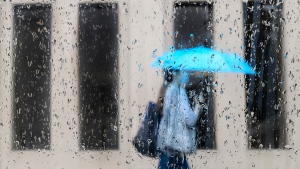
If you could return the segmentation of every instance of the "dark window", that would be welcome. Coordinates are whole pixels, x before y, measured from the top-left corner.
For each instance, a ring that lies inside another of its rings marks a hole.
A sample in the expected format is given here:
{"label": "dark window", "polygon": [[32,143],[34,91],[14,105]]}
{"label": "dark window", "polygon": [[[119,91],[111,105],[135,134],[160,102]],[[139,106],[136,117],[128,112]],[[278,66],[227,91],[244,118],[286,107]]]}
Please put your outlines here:
{"label": "dark window", "polygon": [[14,65],[13,70],[14,86],[13,105],[14,109],[13,118],[13,149],[17,150],[46,149],[50,149],[50,96],[51,90],[50,86],[51,78],[50,60],[51,54],[50,46],[51,30],[51,5],[15,5],[13,19],[14,26],[13,37],[13,47],[14,51],[13,60]]}
{"label": "dark window", "polygon": [[[179,2],[175,4],[175,9],[176,13],[174,15],[175,19],[174,23],[175,43],[175,49],[189,48],[194,47],[201,46],[210,47],[212,38],[212,10],[212,5],[205,2]],[[187,91],[190,98],[190,103],[192,103],[192,98],[196,95],[202,94],[204,96],[207,107],[204,111],[200,116],[197,126],[198,126],[197,138],[198,148],[201,149],[209,149],[214,148],[214,136],[213,115],[213,111],[212,107],[213,103],[211,90],[212,78],[212,74],[205,72],[196,72],[190,75],[190,82],[187,87]]]}
{"label": "dark window", "polygon": [[247,90],[246,94],[247,104],[247,111],[246,116],[248,131],[248,142],[249,148],[279,148],[283,146],[284,142],[284,134],[283,111],[283,99],[281,95],[282,91],[283,83],[281,59],[281,48],[280,23],[282,4],[275,1],[268,0],[263,2],[257,1],[249,1],[244,3],[245,44],[245,56],[251,65],[251,66],[256,68],[257,75],[246,75],[246,86]]}
{"label": "dark window", "polygon": [[117,102],[118,98],[118,39],[120,37],[118,34],[118,12],[117,5],[113,3],[102,3],[100,4],[80,4],[79,8],[80,12],[79,17],[79,78],[80,100],[80,146],[82,150],[93,150],[114,149],[118,148],[118,106]]}

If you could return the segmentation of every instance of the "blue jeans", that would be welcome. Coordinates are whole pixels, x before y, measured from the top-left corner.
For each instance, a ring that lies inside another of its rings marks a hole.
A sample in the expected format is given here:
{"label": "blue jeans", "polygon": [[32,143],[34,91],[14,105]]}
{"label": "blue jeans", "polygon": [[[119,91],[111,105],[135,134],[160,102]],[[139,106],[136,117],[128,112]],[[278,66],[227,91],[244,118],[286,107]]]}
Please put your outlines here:
{"label": "blue jeans", "polygon": [[162,152],[160,156],[160,159],[158,169],[189,169],[189,166],[185,155],[167,155],[166,153]]}

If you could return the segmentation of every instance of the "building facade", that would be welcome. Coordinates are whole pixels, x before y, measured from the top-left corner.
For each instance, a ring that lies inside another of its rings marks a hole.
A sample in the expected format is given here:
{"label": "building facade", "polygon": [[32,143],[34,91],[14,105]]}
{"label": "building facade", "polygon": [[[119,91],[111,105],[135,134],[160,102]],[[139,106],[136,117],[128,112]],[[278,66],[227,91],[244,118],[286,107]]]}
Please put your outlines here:
{"label": "building facade", "polygon": [[159,100],[161,88],[163,83],[162,71],[149,66],[164,51],[201,45],[244,56],[257,72],[255,76],[230,73],[217,73],[205,75],[205,83],[206,101],[210,103],[210,108],[203,120],[197,153],[188,156],[188,160],[192,168],[296,168],[300,165],[298,149],[300,149],[299,118],[299,65],[299,2],[295,0],[285,1],[241,1],[237,0],[219,1],[190,1],[156,0],[152,1],[132,0],[93,0],[89,1],[77,0],[2,0],[0,6],[0,66],[0,99],[0,168],[157,168],[158,159],[145,157],[137,153],[132,144],[132,139],[136,135],[148,102]]}

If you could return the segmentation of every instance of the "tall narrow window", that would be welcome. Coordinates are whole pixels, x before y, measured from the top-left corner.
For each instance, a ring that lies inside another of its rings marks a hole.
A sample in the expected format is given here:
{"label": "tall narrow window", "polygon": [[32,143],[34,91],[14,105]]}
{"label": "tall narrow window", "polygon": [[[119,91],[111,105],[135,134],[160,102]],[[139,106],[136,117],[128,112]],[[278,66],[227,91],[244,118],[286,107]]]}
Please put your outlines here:
{"label": "tall narrow window", "polygon": [[118,119],[118,106],[117,102],[118,98],[118,26],[118,12],[117,5],[113,3],[103,3],[99,4],[80,4],[79,8],[80,12],[79,19],[79,76],[80,102],[80,146],[82,150],[93,150],[114,149],[118,149],[118,127],[117,123]]}
{"label": "tall narrow window", "polygon": [[15,5],[13,19],[14,27],[13,36],[13,47],[14,51],[13,60],[14,65],[13,69],[14,83],[13,105],[14,109],[13,118],[13,149],[18,150],[50,149],[50,85],[51,77],[50,62],[51,52],[50,48],[51,28],[51,5],[40,5]]}
{"label": "tall narrow window", "polygon": [[[212,26],[211,22],[212,18],[212,5],[205,2],[179,2],[175,4],[175,14],[174,29],[175,37],[174,41],[175,45],[175,49],[189,48],[194,47],[201,46],[210,47],[212,38],[211,31],[212,33]],[[193,74],[190,74],[190,82],[187,87],[187,91],[190,98],[190,104],[192,99],[196,95],[203,94],[205,101],[208,106],[200,116],[197,126],[198,126],[197,138],[198,148],[203,149],[209,149],[214,148],[214,136],[213,117],[212,100],[210,87],[212,80],[212,75],[206,72],[197,72]]]}
{"label": "tall narrow window", "polygon": [[248,110],[246,115],[248,130],[248,142],[249,148],[280,148],[284,143],[284,134],[281,132],[284,131],[283,114],[283,100],[281,97],[281,91],[283,83],[280,54],[281,48],[280,23],[282,4],[272,0],[267,0],[263,2],[259,1],[249,1],[244,4],[245,41],[245,54],[246,58],[252,66],[256,68],[257,75],[247,75],[246,80],[247,94],[247,106]]}

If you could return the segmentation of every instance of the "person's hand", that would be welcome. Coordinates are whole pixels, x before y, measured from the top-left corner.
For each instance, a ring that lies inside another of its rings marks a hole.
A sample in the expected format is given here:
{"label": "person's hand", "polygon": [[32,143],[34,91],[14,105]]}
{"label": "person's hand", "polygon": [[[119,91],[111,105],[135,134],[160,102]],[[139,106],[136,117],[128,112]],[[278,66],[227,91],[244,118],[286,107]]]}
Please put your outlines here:
{"label": "person's hand", "polygon": [[205,102],[204,96],[203,98],[203,93],[201,92],[198,96],[194,97],[194,101],[195,105],[194,104],[194,109],[193,109],[196,114],[200,113],[201,112],[200,110],[204,108],[206,104],[205,104],[204,100]]}
{"label": "person's hand", "polygon": [[199,101],[199,96],[195,96],[194,99],[194,105],[193,109],[196,114],[199,114],[200,113],[201,105]]}
{"label": "person's hand", "polygon": [[203,93],[201,92],[198,97],[197,99],[200,104],[204,104],[205,100],[203,96]]}
{"label": "person's hand", "polygon": [[195,104],[193,110],[195,114],[199,114],[201,109],[201,104],[197,101],[195,101]]}

